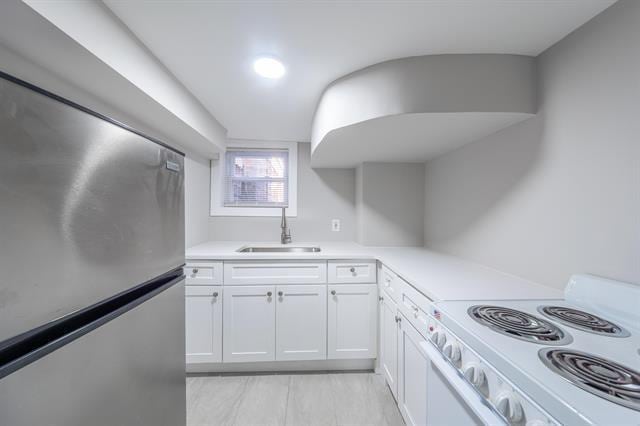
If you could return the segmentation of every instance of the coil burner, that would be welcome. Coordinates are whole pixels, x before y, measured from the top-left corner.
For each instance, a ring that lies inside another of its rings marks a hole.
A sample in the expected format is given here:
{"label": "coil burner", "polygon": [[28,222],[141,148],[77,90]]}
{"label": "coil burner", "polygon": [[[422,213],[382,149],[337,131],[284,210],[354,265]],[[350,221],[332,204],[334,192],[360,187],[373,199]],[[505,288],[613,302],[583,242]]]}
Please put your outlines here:
{"label": "coil burner", "polygon": [[588,392],[615,403],[640,412],[640,372],[636,371],[610,360],[579,351],[547,348],[539,350],[539,357],[546,366],[578,387]]}
{"label": "coil burner", "polygon": [[560,306],[539,306],[538,311],[549,318],[557,321],[563,324],[580,330],[602,335],[606,335],[614,337],[626,337],[631,336],[629,332],[623,328],[609,321],[595,315],[576,309]]}
{"label": "coil burner", "polygon": [[521,311],[498,306],[482,305],[477,305],[469,308],[468,313],[475,321],[499,333],[525,341],[539,344],[554,345],[564,345],[571,342],[572,338],[555,325],[545,320]]}

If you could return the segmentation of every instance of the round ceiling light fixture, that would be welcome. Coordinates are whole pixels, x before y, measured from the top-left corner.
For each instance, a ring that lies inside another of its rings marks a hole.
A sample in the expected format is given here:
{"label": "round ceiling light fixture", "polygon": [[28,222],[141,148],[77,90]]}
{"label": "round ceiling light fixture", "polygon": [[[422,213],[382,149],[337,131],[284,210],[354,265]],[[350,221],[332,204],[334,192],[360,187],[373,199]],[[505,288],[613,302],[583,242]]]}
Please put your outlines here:
{"label": "round ceiling light fixture", "polygon": [[284,76],[286,72],[284,65],[276,59],[269,57],[260,57],[254,61],[253,66],[255,72],[259,75],[266,78],[273,79],[278,79]]}

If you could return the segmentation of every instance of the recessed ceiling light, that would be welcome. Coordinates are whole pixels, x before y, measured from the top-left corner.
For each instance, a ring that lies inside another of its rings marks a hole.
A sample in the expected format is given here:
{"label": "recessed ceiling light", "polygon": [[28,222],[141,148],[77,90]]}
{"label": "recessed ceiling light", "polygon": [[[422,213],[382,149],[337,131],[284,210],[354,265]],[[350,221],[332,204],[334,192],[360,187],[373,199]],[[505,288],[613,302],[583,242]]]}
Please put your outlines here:
{"label": "recessed ceiling light", "polygon": [[255,72],[261,76],[267,78],[274,79],[278,79],[282,77],[286,71],[284,65],[279,61],[273,58],[265,57],[261,57],[254,61],[253,66]]}

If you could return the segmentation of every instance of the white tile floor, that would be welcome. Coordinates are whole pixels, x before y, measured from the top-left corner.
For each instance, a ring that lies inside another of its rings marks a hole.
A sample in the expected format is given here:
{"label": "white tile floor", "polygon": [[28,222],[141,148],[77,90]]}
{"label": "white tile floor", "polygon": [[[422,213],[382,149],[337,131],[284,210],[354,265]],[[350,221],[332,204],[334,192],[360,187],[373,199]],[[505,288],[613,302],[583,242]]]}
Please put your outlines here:
{"label": "white tile floor", "polygon": [[204,376],[187,378],[187,426],[233,425],[244,426],[257,425],[279,425],[296,426],[319,425],[378,425],[400,426],[404,424],[394,400],[382,377],[371,373],[338,373],[334,374],[287,374],[236,376]]}

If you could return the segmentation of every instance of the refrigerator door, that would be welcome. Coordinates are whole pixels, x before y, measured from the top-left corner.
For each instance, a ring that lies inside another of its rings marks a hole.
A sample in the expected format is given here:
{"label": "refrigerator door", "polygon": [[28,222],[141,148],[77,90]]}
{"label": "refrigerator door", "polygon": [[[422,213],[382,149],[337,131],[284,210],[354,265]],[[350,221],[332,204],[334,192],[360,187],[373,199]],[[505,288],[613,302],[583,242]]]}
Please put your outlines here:
{"label": "refrigerator door", "polygon": [[[0,73],[0,242],[0,342],[94,303],[160,275],[184,263],[184,221],[183,158],[181,154],[71,103]],[[76,375],[83,376],[86,370],[80,365]]]}
{"label": "refrigerator door", "polygon": [[107,323],[0,380],[0,424],[16,426],[185,426],[184,321],[184,287],[181,281]]}

